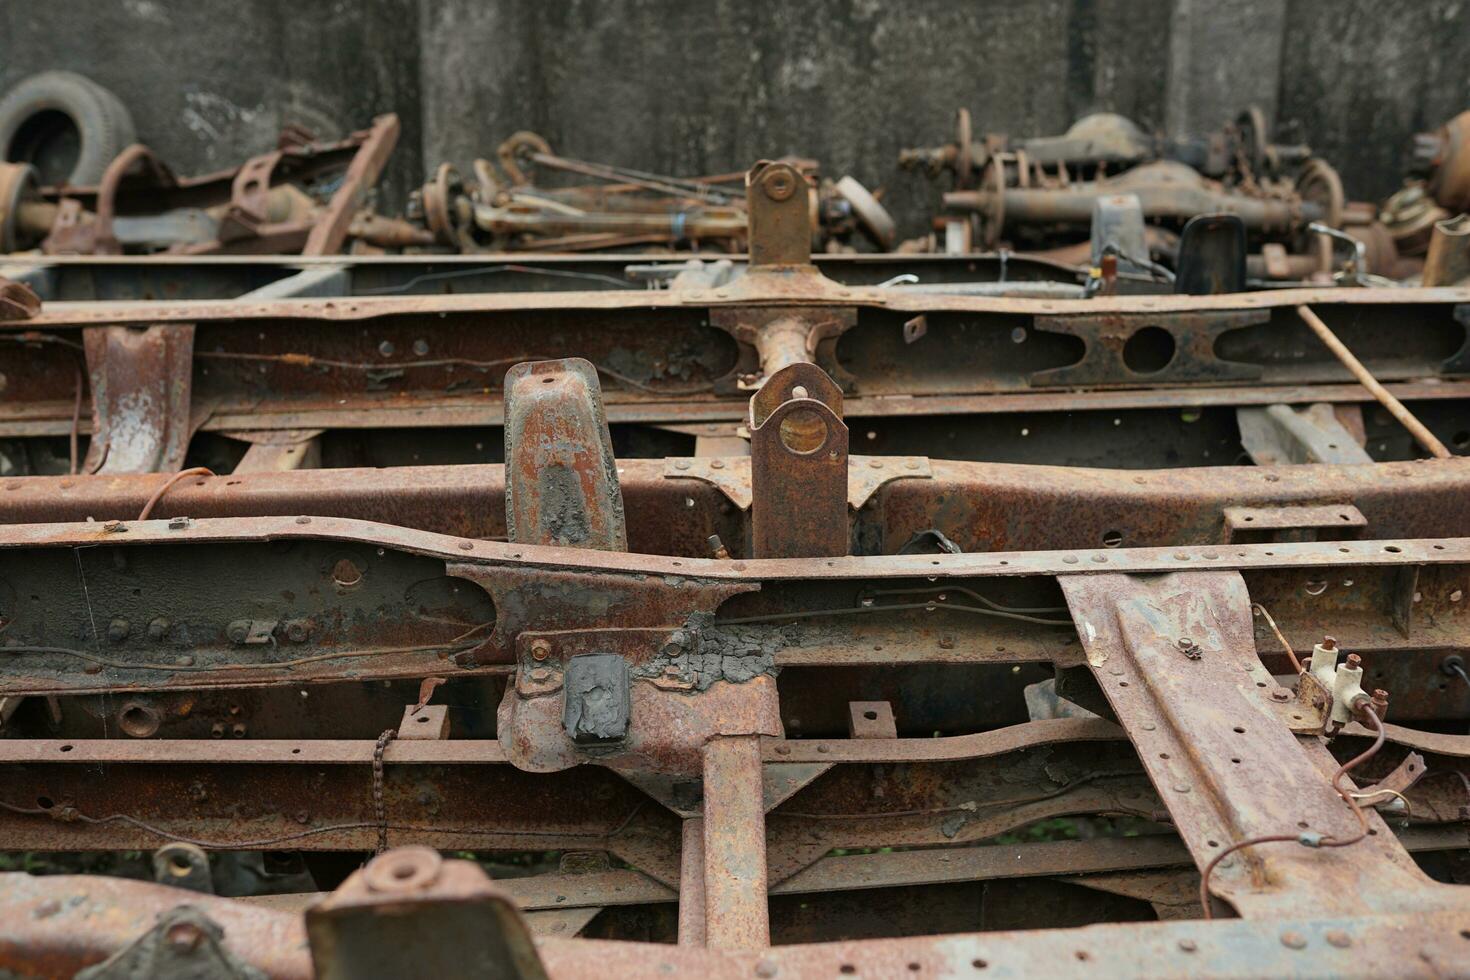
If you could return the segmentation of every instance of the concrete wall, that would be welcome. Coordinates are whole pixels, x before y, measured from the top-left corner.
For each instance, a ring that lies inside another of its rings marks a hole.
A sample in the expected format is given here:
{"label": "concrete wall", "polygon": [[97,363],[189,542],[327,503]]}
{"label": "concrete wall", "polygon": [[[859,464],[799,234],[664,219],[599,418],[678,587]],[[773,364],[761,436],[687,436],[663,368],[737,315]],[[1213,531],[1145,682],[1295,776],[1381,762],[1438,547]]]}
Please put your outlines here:
{"label": "concrete wall", "polygon": [[1208,130],[1252,100],[1280,119],[1283,136],[1307,141],[1330,155],[1355,196],[1381,195],[1396,186],[1406,137],[1470,105],[1470,2],[1447,0],[732,0],[228,0],[13,0],[0,5],[0,86],[52,66],[82,71],[113,90],[131,106],[141,135],[184,173],[227,165],[270,146],[282,122],[299,121],[325,135],[360,127],[377,111],[399,111],[405,131],[383,195],[391,207],[441,159],[466,167],[516,129],[536,129],[561,153],[665,172],[737,171],[762,156],[796,153],[821,159],[826,172],[884,186],[907,234],[917,233],[937,188],[895,167],[899,147],[947,140],[956,106],[969,106],[977,127],[1021,134],[1056,133],[1082,112],[1103,108],[1128,114],[1149,127]]}

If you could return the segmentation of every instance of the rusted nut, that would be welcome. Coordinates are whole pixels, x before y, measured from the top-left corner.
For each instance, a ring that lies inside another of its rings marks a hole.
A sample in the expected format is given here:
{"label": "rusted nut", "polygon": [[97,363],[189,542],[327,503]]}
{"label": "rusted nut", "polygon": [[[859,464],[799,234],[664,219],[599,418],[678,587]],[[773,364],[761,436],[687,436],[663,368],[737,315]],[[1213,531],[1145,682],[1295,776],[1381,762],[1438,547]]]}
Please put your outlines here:
{"label": "rusted nut", "polygon": [[237,644],[243,644],[249,636],[251,623],[247,620],[237,620],[228,624],[226,631],[226,635],[231,642]]}
{"label": "rusted nut", "polygon": [[772,201],[784,201],[792,197],[796,189],[796,180],[792,171],[785,167],[777,167],[768,171],[761,179],[761,188]]}
{"label": "rusted nut", "polygon": [[1351,669],[1357,669],[1361,667],[1361,656],[1355,653],[1350,653],[1346,658],[1345,665]]}
{"label": "rusted nut", "polygon": [[221,723],[214,723],[211,727],[211,737],[216,738],[222,738],[225,733],[225,726]]}
{"label": "rusted nut", "polygon": [[1291,696],[1289,692],[1283,689],[1275,689],[1270,693],[1270,697],[1273,701],[1282,702],[1290,701]]}
{"label": "rusted nut", "polygon": [[288,621],[285,625],[285,635],[290,642],[297,643],[307,642],[311,633],[311,624],[309,620],[299,619]]}
{"label": "rusted nut", "polygon": [[1320,645],[1327,650],[1333,650],[1337,648],[1337,642],[1335,638],[1329,635],[1323,637],[1323,639]]}
{"label": "rusted nut", "polygon": [[551,645],[549,641],[544,639],[534,639],[530,645],[530,649],[533,659],[539,662],[547,659],[551,653]]}
{"label": "rusted nut", "polygon": [[243,738],[247,733],[247,726],[242,723],[235,723],[231,729],[231,734],[236,738]]}
{"label": "rusted nut", "polygon": [[1190,659],[1200,659],[1201,653],[1201,649],[1197,643],[1190,637],[1181,637],[1176,642],[1176,646],[1184,655]]}
{"label": "rusted nut", "polygon": [[444,862],[439,853],[430,848],[421,846],[408,846],[389,851],[374,858],[363,870],[363,880],[368,889],[375,892],[406,893],[424,889],[432,885],[439,877]]}
{"label": "rusted nut", "polygon": [[551,672],[546,668],[534,668],[530,673],[529,678],[531,682],[539,684],[548,682],[551,677]]}
{"label": "rusted nut", "polygon": [[114,643],[120,643],[126,640],[130,634],[131,628],[130,622],[126,619],[122,618],[115,618],[109,624],[107,631],[107,636],[110,641]]}

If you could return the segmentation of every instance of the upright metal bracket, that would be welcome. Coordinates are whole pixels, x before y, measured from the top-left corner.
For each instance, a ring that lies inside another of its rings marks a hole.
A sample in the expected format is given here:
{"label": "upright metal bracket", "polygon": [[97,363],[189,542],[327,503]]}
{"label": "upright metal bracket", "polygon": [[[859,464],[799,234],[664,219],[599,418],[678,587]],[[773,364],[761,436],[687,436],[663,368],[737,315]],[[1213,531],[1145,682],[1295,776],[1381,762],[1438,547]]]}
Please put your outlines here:
{"label": "upright metal bracket", "polygon": [[759,161],[746,175],[749,234],[749,261],[753,272],[756,267],[812,267],[810,256],[812,229],[810,194],[806,178],[794,165],[782,161]]}
{"label": "upright metal bracket", "polygon": [[200,910],[190,905],[179,905],[161,914],[156,925],[133,942],[102,962],[77,972],[75,980],[142,980],[146,978],[202,980],[266,980],[266,974],[239,959],[222,945],[224,929]]}
{"label": "upright metal bracket", "polygon": [[544,980],[546,974],[529,931],[513,899],[490,881],[478,865],[468,861],[444,859],[431,848],[417,846],[388,850],[351,875],[332,895],[306,912],[306,924],[317,980],[365,980],[383,977],[481,977],[499,980]]}
{"label": "upright metal bracket", "polygon": [[582,357],[517,364],[505,378],[505,454],[507,531],[510,542],[626,552],[627,538],[622,496],[596,368]]}
{"label": "upright metal bracket", "polygon": [[842,393],[833,380],[815,364],[796,363],[783,368],[754,395],[750,403],[752,522],[752,557],[822,557],[846,555],[849,549],[848,499],[848,430],[842,418]]}
{"label": "upright metal bracket", "polygon": [[141,329],[119,326],[85,328],[82,335],[92,394],[93,432],[84,469],[92,473],[131,473],[174,472],[182,468],[191,433],[191,397],[194,324],[160,324]]}

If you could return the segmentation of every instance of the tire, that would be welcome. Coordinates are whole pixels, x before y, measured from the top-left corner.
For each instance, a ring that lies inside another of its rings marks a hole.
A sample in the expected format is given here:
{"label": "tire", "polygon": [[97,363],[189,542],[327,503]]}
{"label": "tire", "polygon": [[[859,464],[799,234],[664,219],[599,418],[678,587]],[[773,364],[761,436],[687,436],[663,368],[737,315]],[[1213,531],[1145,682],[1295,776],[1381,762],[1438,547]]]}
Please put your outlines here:
{"label": "tire", "polygon": [[[115,95],[83,76],[65,71],[50,71],[28,77],[10,90],[0,102],[0,153],[6,161],[32,163],[41,170],[42,183],[98,184],[109,162],[137,138],[129,111]],[[75,160],[67,170],[65,163],[70,157],[68,143],[76,141]],[[68,119],[75,135],[64,125]]]}

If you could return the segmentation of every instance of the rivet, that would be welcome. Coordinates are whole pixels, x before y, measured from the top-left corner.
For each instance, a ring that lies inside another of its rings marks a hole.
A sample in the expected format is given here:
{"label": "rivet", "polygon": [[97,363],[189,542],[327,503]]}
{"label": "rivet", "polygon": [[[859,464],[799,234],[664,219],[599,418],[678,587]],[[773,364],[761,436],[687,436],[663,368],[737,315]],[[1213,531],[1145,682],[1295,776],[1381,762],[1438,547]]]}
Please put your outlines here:
{"label": "rivet", "polygon": [[721,459],[713,459],[710,463],[711,469],[720,469],[724,468],[724,461]]}
{"label": "rivet", "polygon": [[1336,929],[1326,931],[1325,936],[1326,941],[1332,946],[1340,948],[1348,948],[1351,944],[1351,938],[1346,932]]}
{"label": "rivet", "polygon": [[1191,939],[1181,939],[1178,943],[1178,948],[1184,952],[1195,952],[1198,948],[1197,943]]}
{"label": "rivet", "polygon": [[1190,785],[1185,783],[1176,783],[1171,787],[1174,791],[1185,795],[1191,791]]}
{"label": "rivet", "polygon": [[684,459],[680,459],[675,461],[674,465],[676,469],[682,470],[686,470],[690,468],[690,462]]}
{"label": "rivet", "polygon": [[1300,933],[1293,931],[1289,931],[1282,934],[1280,938],[1282,943],[1289,948],[1294,949],[1304,949],[1307,945],[1307,939]]}
{"label": "rivet", "polygon": [[1076,564],[1078,560],[1077,556],[1073,555],[1066,555],[1063,559],[1064,563],[1071,564]]}

